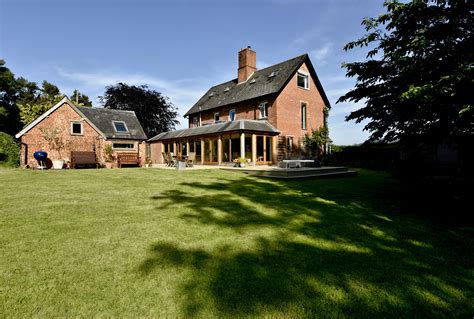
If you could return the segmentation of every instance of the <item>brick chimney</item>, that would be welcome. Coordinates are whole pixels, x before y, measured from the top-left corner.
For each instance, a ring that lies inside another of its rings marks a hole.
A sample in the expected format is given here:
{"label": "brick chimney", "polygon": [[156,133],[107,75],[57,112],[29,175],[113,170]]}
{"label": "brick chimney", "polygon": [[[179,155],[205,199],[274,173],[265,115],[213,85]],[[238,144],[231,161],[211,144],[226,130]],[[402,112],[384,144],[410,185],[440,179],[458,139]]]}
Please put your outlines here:
{"label": "brick chimney", "polygon": [[238,83],[244,82],[257,70],[256,65],[256,52],[252,50],[250,46],[248,46],[248,47],[239,51],[238,56],[239,63],[238,72]]}

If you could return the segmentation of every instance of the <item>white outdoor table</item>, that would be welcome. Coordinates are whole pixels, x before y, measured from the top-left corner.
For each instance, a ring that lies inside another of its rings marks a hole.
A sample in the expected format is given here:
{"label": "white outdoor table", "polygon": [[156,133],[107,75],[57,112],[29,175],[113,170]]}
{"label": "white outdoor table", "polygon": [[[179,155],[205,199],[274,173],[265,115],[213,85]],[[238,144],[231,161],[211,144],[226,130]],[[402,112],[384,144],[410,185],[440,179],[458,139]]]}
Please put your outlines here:
{"label": "white outdoor table", "polygon": [[285,167],[288,168],[290,168],[290,166],[293,162],[295,164],[295,168],[301,168],[301,163],[314,163],[314,160],[284,160],[281,162],[285,163]]}

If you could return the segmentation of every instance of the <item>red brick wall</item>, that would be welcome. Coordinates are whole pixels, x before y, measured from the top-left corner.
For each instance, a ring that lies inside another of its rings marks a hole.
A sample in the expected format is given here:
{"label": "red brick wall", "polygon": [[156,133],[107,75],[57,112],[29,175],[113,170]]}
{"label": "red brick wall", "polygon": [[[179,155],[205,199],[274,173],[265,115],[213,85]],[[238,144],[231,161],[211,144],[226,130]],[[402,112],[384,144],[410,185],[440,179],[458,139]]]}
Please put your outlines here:
{"label": "red brick wall", "polygon": [[[66,103],[65,103],[47,117],[21,137],[21,142],[28,145],[27,164],[31,167],[36,167],[37,163],[32,154],[37,151],[47,151],[49,159],[59,159],[70,160],[70,154],[71,150],[82,151],[102,150],[104,141],[101,135],[94,130],[77,112]],[[57,128],[61,130],[60,134],[66,146],[61,151],[61,155],[56,151],[49,149],[48,143],[44,138],[42,128],[54,129]],[[82,121],[83,125],[83,135],[79,136],[71,135],[70,131],[71,127],[71,121]],[[24,161],[25,157],[25,147],[22,147],[21,164],[25,165]]]}
{"label": "red brick wall", "polygon": [[150,152],[152,163],[164,163],[162,153],[164,151],[163,148],[163,144],[160,142],[153,142],[155,143],[150,143]]}
{"label": "red brick wall", "polygon": [[[310,134],[312,129],[318,129],[324,124],[324,102],[311,76],[310,81],[309,89],[304,89],[297,86],[297,73],[293,77],[288,83],[276,99],[277,120],[275,125],[280,132],[282,136],[293,136],[293,150],[297,153],[303,140],[304,134]],[[302,129],[301,120],[301,102],[305,102],[307,106],[307,121],[306,130]],[[309,71],[304,63],[299,70],[309,75]]]}
{"label": "red brick wall", "polygon": [[[264,102],[268,102],[268,120],[272,125],[276,126],[276,111],[274,105],[275,97],[268,97],[268,98],[245,101],[231,105],[229,105],[214,109],[201,112],[201,125],[214,123],[214,113],[219,111],[220,121],[229,121],[229,111],[235,108],[236,114],[236,120],[246,119],[249,120],[254,120],[259,119],[259,105]],[[189,128],[193,127],[192,122],[195,115],[191,115],[189,119]]]}
{"label": "red brick wall", "polygon": [[[124,152],[135,152],[139,151],[143,165],[146,158],[146,154],[145,143],[140,143],[136,141],[106,140],[91,126],[68,104],[64,104],[26,133],[21,138],[21,142],[27,144],[27,165],[35,168],[38,164],[32,154],[37,151],[47,151],[49,159],[63,159],[70,162],[70,157],[71,151],[95,151],[100,164],[105,164],[103,148],[106,144],[119,143],[134,143],[136,147],[132,150],[124,150]],[[65,145],[60,154],[56,151],[50,149],[48,143],[44,138],[41,128],[46,128],[53,129],[57,128],[61,130],[60,135]],[[71,121],[81,121],[83,124],[83,135],[71,135]],[[25,167],[25,147],[22,145],[21,154],[21,165]],[[119,151],[115,150],[113,155],[116,156]]]}

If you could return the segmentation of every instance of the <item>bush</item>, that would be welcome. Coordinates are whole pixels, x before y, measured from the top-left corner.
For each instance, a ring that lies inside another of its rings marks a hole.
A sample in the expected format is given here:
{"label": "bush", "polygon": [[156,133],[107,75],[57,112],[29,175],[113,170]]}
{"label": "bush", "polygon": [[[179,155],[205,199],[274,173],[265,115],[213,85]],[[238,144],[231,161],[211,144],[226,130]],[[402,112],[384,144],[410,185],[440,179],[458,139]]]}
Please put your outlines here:
{"label": "bush", "polygon": [[15,141],[13,137],[3,132],[0,132],[0,164],[7,166],[16,167],[19,165],[20,149],[20,144]]}

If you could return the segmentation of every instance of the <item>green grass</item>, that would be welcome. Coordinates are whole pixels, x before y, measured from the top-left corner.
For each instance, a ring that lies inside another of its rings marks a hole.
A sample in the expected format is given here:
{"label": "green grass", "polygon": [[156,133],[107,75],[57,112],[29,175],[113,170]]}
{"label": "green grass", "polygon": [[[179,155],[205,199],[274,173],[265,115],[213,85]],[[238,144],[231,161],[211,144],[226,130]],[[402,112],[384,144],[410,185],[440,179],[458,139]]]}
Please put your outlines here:
{"label": "green grass", "polygon": [[237,317],[345,317],[349,318],[394,317],[472,317],[474,278],[472,228],[446,227],[419,214],[424,204],[414,205],[408,200],[399,183],[383,173],[361,171],[358,177],[286,182],[255,178],[235,172],[212,170],[183,171],[149,169],[36,171],[13,169],[0,169],[0,317],[63,317],[67,316],[144,317]]}

